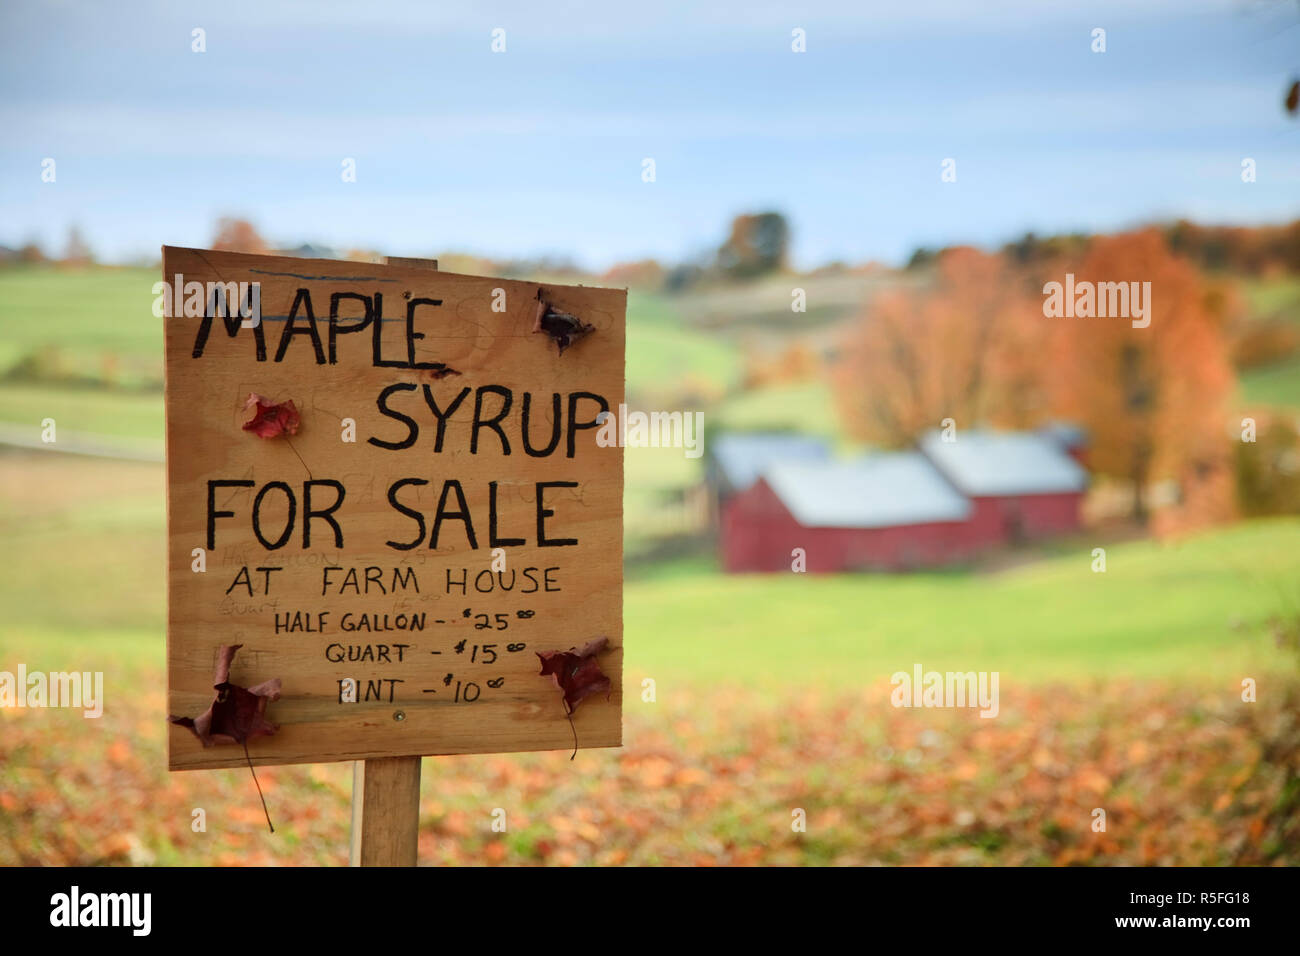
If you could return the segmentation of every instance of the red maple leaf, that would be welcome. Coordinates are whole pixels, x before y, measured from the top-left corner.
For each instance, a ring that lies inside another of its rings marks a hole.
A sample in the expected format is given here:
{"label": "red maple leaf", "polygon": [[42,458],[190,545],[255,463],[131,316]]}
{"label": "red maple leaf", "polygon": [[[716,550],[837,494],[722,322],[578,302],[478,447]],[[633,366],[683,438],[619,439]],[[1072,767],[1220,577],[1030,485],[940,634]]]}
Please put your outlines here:
{"label": "red maple leaf", "polygon": [[[248,752],[248,741],[260,736],[273,735],[279,728],[264,717],[267,705],[281,697],[281,682],[279,678],[270,679],[248,689],[230,682],[229,675],[234,656],[243,644],[220,646],[214,677],[215,698],[209,709],[196,718],[168,716],[171,723],[186,727],[198,738],[205,748],[217,744],[231,743],[242,746],[260,796],[261,792]],[[267,812],[268,825],[274,832]],[[263,796],[264,812],[267,807]]]}
{"label": "red maple leaf", "polygon": [[251,431],[263,438],[273,438],[283,434],[296,435],[302,421],[293,401],[289,400],[281,403],[275,403],[255,393],[251,393],[245,403],[245,410],[256,408],[253,417],[242,425],[244,430]]}
{"label": "red maple leaf", "polygon": [[219,651],[215,674],[214,688],[217,692],[211,707],[197,718],[170,716],[170,722],[189,728],[205,747],[223,743],[246,744],[248,740],[261,736],[274,734],[278,727],[265,719],[267,704],[280,698],[281,684],[279,677],[269,680],[248,689],[229,682],[229,671],[235,655],[242,644],[222,646]]}
{"label": "red maple leaf", "polygon": [[[562,691],[566,715],[573,729],[572,716],[580,702],[593,694],[604,692],[608,698],[611,692],[611,681],[601,670],[596,655],[608,645],[608,638],[602,636],[589,641],[580,648],[575,647],[565,651],[536,652],[541,662],[540,676],[550,675],[557,688]],[[574,728],[574,753],[572,758],[577,754],[577,736]]]}
{"label": "red maple leaf", "polygon": [[608,637],[598,637],[588,642],[580,648],[572,648],[567,651],[536,652],[541,662],[540,676],[550,675],[558,688],[562,691],[567,715],[572,715],[581,701],[592,694],[605,692],[608,698],[611,691],[610,679],[603,673],[595,656],[608,645]]}

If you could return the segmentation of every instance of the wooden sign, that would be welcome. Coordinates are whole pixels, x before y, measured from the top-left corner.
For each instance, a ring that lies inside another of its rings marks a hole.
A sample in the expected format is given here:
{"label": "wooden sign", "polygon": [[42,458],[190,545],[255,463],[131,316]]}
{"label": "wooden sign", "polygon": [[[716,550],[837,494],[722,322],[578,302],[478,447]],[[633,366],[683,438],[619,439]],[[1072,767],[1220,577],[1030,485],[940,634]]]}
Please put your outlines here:
{"label": "wooden sign", "polygon": [[[458,275],[411,267],[235,254],[164,246],[168,503],[168,672],[170,713],[197,716],[210,707],[219,646],[241,643],[229,680],[246,687],[279,677],[282,695],[266,711],[279,732],[252,740],[248,751],[259,765],[381,757],[572,748],[621,744],[622,598],[622,449],[597,439],[607,412],[615,416],[624,398],[625,292]],[[587,697],[568,721],[562,690],[540,670],[538,653],[580,647],[602,636],[609,641],[597,658],[611,691]],[[241,746],[203,746],[188,729],[169,727],[169,767],[175,770],[243,766]],[[297,430],[278,430],[276,406],[293,401]],[[266,428],[244,428],[260,409]]]}

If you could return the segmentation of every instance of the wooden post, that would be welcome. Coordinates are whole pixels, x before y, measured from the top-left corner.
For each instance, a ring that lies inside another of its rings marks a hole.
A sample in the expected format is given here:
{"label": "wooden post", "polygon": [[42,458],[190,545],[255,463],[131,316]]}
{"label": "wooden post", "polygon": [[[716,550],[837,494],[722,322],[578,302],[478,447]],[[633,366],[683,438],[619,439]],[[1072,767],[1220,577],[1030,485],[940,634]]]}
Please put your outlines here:
{"label": "wooden post", "polygon": [[[350,866],[416,866],[418,856],[418,826],[421,766],[422,758],[403,756],[356,761],[353,765],[352,824],[350,855]],[[437,260],[400,257],[385,257],[385,264],[415,268],[437,269]]]}
{"label": "wooden post", "polygon": [[415,866],[417,862],[421,758],[404,756],[354,761],[352,832],[350,862],[352,866]]}

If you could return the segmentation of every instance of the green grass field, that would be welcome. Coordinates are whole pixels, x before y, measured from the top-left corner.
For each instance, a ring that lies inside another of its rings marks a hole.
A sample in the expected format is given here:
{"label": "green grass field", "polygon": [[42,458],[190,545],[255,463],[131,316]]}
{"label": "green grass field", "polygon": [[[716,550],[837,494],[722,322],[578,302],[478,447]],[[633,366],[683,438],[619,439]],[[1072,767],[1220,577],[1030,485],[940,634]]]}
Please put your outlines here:
{"label": "green grass field", "polygon": [[0,369],[5,368],[4,356],[43,347],[56,347],[83,354],[111,352],[120,357],[144,357],[162,363],[162,320],[152,316],[153,284],[161,279],[160,271],[140,268],[104,268],[70,269],[43,267],[10,269],[0,274]]}
{"label": "green grass field", "polygon": [[741,393],[721,404],[716,415],[716,425],[724,430],[751,431],[761,430],[796,431],[835,439],[841,432],[830,386],[825,380],[768,386]]}
{"label": "green grass field", "polygon": [[1294,278],[1282,277],[1269,279],[1251,279],[1240,281],[1241,288],[1251,315],[1266,318],[1277,317],[1300,323],[1300,280]]}
{"label": "green grass field", "polygon": [[[1123,676],[1236,681],[1257,671],[1285,670],[1289,661],[1274,647],[1267,620],[1288,608],[1285,593],[1289,587],[1293,614],[1300,603],[1300,519],[1250,523],[1168,546],[1144,541],[1109,547],[1106,573],[1092,573],[1090,548],[1000,573],[810,576],[795,574],[723,576],[698,563],[659,569],[658,576],[628,585],[629,660],[646,669],[724,682],[731,678],[772,687],[784,683],[832,687],[861,686],[918,663],[935,670],[1000,670],[1005,681],[1037,682]],[[672,639],[682,620],[695,623],[689,643]]]}
{"label": "green grass field", "polygon": [[[1300,409],[1300,356],[1293,356],[1271,364],[1245,370],[1239,375],[1241,400],[1251,406],[1261,405]],[[1250,316],[1266,320],[1278,319],[1300,324],[1300,279],[1278,278],[1267,280],[1244,280],[1240,284]]]}
{"label": "green grass field", "polygon": [[1243,400],[1251,405],[1260,404],[1285,408],[1300,409],[1300,356],[1276,363],[1248,370],[1240,375],[1240,393]]}
{"label": "green grass field", "polygon": [[658,394],[688,388],[720,394],[735,385],[740,373],[740,363],[735,350],[726,341],[687,326],[682,320],[676,304],[660,295],[632,291],[629,295],[627,321],[627,385],[629,392]]}
{"label": "green grass field", "polygon": [[71,388],[43,383],[0,383],[0,422],[28,425],[35,432],[44,418],[53,416],[59,428],[78,433],[98,434],[118,438],[145,438],[162,442],[164,435],[164,412],[161,392],[128,392],[91,388]]}

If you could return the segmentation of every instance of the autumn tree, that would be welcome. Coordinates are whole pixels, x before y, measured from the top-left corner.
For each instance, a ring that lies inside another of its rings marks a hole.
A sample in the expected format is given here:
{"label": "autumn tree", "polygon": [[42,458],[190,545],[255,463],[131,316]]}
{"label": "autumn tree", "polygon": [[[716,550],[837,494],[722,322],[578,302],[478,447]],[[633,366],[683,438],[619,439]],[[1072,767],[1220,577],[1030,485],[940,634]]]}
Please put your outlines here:
{"label": "autumn tree", "polygon": [[1141,521],[1147,517],[1146,491],[1155,478],[1170,478],[1186,488],[1206,486],[1229,471],[1226,404],[1234,384],[1226,333],[1233,302],[1222,289],[1206,282],[1191,263],[1172,254],[1159,230],[1149,230],[1095,239],[1075,272],[1074,289],[1086,290],[1084,283],[1135,283],[1149,289],[1141,328],[1128,317],[1064,317],[1039,320],[1057,323],[1064,334],[1057,339],[1052,360],[1056,407],[1064,415],[1084,425],[1090,434],[1089,464],[1097,471],[1132,483],[1134,517]]}
{"label": "autumn tree", "polygon": [[853,328],[845,342],[835,376],[836,400],[849,430],[859,438],[889,447],[908,447],[925,431],[952,417],[962,428],[984,423],[1021,428],[1047,417],[1049,396],[1042,357],[1050,330],[1042,324],[1041,301],[1005,257],[959,246],[938,252],[930,284],[903,286],[877,296]]}
{"label": "autumn tree", "polygon": [[783,268],[786,262],[789,240],[789,227],[784,216],[774,211],[750,215],[741,215],[734,218],[728,238],[718,250],[717,264],[720,271],[735,278],[750,278]]}
{"label": "autumn tree", "polygon": [[33,240],[26,243],[20,248],[18,255],[19,261],[25,264],[38,264],[46,261],[46,256],[39,243]]}
{"label": "autumn tree", "polygon": [[242,219],[224,217],[218,220],[216,235],[212,243],[212,248],[219,251],[265,254],[269,251],[267,245],[251,223]]}

